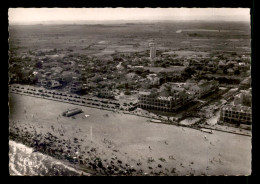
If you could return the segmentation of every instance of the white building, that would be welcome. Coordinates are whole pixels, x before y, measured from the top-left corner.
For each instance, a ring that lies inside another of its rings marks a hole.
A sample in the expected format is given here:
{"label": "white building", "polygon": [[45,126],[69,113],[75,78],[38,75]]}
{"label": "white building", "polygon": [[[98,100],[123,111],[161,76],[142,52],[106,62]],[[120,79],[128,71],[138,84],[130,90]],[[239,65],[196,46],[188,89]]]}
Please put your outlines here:
{"label": "white building", "polygon": [[156,48],[154,43],[149,43],[150,51],[150,60],[153,60],[156,56]]}
{"label": "white building", "polygon": [[54,80],[50,80],[49,82],[48,80],[47,87],[52,88],[54,88],[62,86],[59,82],[59,81]]}
{"label": "white building", "polygon": [[147,78],[151,83],[153,85],[159,85],[160,83],[160,78],[156,76],[158,75],[156,74],[149,74],[148,76],[147,74]]}

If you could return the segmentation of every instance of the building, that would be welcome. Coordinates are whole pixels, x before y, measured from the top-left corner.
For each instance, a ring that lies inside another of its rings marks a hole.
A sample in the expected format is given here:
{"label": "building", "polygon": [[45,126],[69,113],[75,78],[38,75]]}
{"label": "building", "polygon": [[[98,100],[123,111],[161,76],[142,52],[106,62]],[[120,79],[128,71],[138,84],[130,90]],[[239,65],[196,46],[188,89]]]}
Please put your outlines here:
{"label": "building", "polygon": [[54,80],[50,80],[49,82],[48,80],[46,87],[49,88],[55,88],[60,87],[63,85],[59,83],[59,81]]}
{"label": "building", "polygon": [[122,62],[118,62],[120,63],[116,66],[117,70],[120,70],[118,71],[124,70],[124,65],[123,67]]}
{"label": "building", "polygon": [[206,67],[208,70],[216,70],[218,66],[217,67],[217,63],[213,61],[209,61]]}
{"label": "building", "polygon": [[70,92],[75,93],[81,92],[86,90],[87,88],[87,84],[83,84],[82,82],[78,81],[73,81],[72,83],[71,81],[70,88]]}
{"label": "building", "polygon": [[46,87],[48,82],[47,80],[43,79],[41,79],[40,82],[41,86]]}
{"label": "building", "polygon": [[126,77],[128,80],[133,80],[138,78],[138,76],[133,72],[129,73],[126,75]]}
{"label": "building", "polygon": [[234,98],[234,105],[240,105],[247,106],[251,107],[252,103],[252,96],[251,89],[249,90],[241,90],[241,93],[237,94]]}
{"label": "building", "polygon": [[158,75],[156,74],[150,74],[148,75],[147,76],[148,81],[149,80],[151,85],[159,85],[160,83],[160,78],[156,76]]}
{"label": "building", "polygon": [[226,61],[224,60],[220,60],[218,64],[218,68],[220,69],[224,69],[226,65]]}
{"label": "building", "polygon": [[233,75],[234,74],[234,70],[232,68],[228,68],[227,71],[229,75]]}
{"label": "building", "polygon": [[104,98],[113,99],[114,97],[112,90],[111,90],[107,88],[106,88],[104,89],[103,89],[97,92],[95,92],[95,96],[99,97],[100,98]]}
{"label": "building", "polygon": [[176,72],[172,73],[171,78],[172,76],[172,81],[180,81],[184,80],[182,72],[180,71],[181,72]]}
{"label": "building", "polygon": [[242,89],[246,89],[250,87],[251,85],[251,77],[250,76],[246,78],[239,84],[239,88]]}
{"label": "building", "polygon": [[251,107],[248,107],[240,105],[226,105],[222,107],[221,110],[219,121],[219,123],[223,123],[223,122],[240,125],[241,124],[251,125],[252,123],[252,111]]}
{"label": "building", "polygon": [[177,91],[171,88],[169,84],[166,84],[161,87],[159,91],[155,89],[149,92],[141,92],[139,93],[138,102],[138,107],[141,108],[151,110],[161,111],[166,112],[174,112],[185,106],[187,104],[193,100],[193,96],[189,94],[185,91]]}
{"label": "building", "polygon": [[150,51],[150,60],[153,61],[153,60],[156,56],[156,48],[154,43],[149,43]]}
{"label": "building", "polygon": [[190,89],[193,93],[194,92],[197,97],[200,98],[218,89],[219,83],[217,81],[213,80],[209,81],[201,80],[198,84],[194,84],[192,87],[191,85]]}

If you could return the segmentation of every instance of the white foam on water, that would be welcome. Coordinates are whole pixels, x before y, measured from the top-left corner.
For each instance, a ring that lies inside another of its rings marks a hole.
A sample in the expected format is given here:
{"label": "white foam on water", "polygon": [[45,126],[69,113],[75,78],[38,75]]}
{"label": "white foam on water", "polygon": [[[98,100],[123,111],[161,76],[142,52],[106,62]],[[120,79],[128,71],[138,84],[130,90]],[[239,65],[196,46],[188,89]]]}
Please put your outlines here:
{"label": "white foam on water", "polygon": [[73,172],[79,174],[81,174],[81,172],[76,170],[76,169],[66,165],[56,159],[38,152],[33,152],[33,148],[30,148],[20,143],[17,143],[13,141],[9,140],[9,171],[10,175],[27,175],[31,176],[36,175],[45,175],[42,173],[48,173],[52,168],[55,173],[56,170],[59,174],[60,169],[66,172],[67,171]]}

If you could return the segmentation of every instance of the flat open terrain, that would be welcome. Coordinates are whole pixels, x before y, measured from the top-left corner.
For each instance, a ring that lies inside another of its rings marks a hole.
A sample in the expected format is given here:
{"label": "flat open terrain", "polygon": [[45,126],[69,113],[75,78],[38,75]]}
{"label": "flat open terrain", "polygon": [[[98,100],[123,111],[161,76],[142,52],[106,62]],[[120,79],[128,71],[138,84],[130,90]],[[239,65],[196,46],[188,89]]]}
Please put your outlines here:
{"label": "flat open terrain", "polygon": [[[250,22],[225,22],[183,21],[172,22],[141,23],[131,24],[85,25],[13,25],[9,26],[9,31],[10,37],[9,42],[11,46],[19,47],[18,51],[23,52],[32,51],[40,49],[65,49],[72,49],[72,53],[77,53],[85,55],[109,55],[115,53],[123,53],[140,52],[149,49],[148,43],[153,40],[157,43],[157,48],[162,51],[166,49],[175,50],[179,57],[190,55],[195,51],[203,55],[217,51],[231,51],[242,52],[250,50]],[[180,33],[175,32],[182,29]]]}
{"label": "flat open terrain", "polygon": [[[193,129],[178,127],[170,125],[160,124],[148,123],[146,118],[84,107],[80,107],[84,112],[75,116],[75,119],[61,116],[62,112],[77,107],[75,105],[20,95],[11,93],[9,102],[10,108],[10,121],[16,121],[18,126],[30,129],[30,126],[36,128],[37,132],[45,133],[50,132],[56,136],[60,137],[56,130],[62,127],[65,131],[63,138],[72,140],[76,137],[83,140],[79,143],[82,148],[94,147],[97,149],[95,155],[108,162],[115,156],[123,162],[128,164],[138,170],[141,169],[148,174],[161,171],[170,175],[199,175],[203,174],[210,175],[251,175],[251,139],[250,137],[215,131],[213,134],[207,134]],[[154,162],[148,163],[148,157],[153,157]],[[92,127],[92,142],[90,133]],[[86,152],[85,157],[91,157]],[[143,164],[137,166],[138,161]],[[50,126],[54,127],[53,131]],[[110,142],[109,146],[107,142]]]}

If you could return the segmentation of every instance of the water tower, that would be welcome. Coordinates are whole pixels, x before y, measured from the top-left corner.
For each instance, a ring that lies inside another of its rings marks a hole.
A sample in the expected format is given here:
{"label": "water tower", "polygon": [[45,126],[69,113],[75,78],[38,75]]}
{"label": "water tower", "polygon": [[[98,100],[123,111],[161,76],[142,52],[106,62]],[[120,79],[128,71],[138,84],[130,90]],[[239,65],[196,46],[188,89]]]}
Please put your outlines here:
{"label": "water tower", "polygon": [[155,43],[149,43],[150,51],[150,60],[153,61],[153,60],[156,56],[156,50]]}

